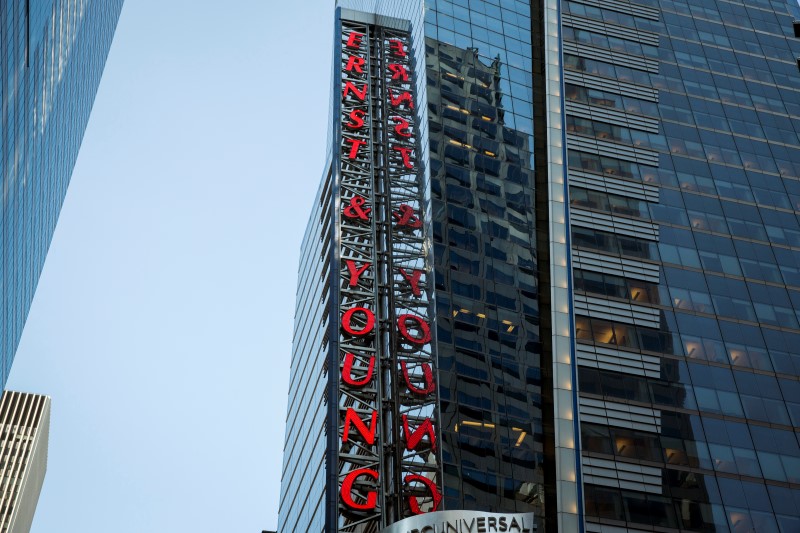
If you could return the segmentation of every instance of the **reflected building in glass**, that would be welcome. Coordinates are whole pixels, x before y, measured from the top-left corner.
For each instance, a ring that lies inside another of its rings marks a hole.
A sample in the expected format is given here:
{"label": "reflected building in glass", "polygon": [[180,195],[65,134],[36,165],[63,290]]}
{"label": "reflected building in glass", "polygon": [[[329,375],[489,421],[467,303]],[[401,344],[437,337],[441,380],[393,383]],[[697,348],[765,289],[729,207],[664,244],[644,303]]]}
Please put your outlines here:
{"label": "reflected building in glass", "polygon": [[[612,0],[353,1],[341,6],[377,15],[373,24],[407,23],[413,45],[421,217],[428,251],[423,290],[431,305],[431,358],[437,390],[436,452],[427,456],[441,501],[414,485],[419,510],[534,514],[536,531],[640,532],[651,531],[787,532],[800,530],[800,122],[800,10],[792,0],[767,2]],[[376,531],[415,516],[414,510],[381,505],[397,495],[382,480],[389,475],[376,465],[373,483],[380,519],[340,521],[343,497],[369,495],[369,483],[351,493],[336,484],[336,443],[347,386],[330,387],[345,363],[331,354],[338,332],[340,274],[336,270],[336,162],[344,147],[336,128],[341,92],[334,80],[330,156],[302,248],[279,524],[279,531]],[[407,442],[408,428],[396,441],[378,431],[378,447],[395,448]],[[334,71],[348,50],[343,37],[334,54]]]}
{"label": "reflected building in glass", "polygon": [[0,130],[0,182],[2,186],[0,202],[0,292],[2,296],[0,315],[0,387],[5,385],[30,307],[88,120],[122,6],[122,0],[3,0],[0,4],[0,98],[2,102],[2,126]]}

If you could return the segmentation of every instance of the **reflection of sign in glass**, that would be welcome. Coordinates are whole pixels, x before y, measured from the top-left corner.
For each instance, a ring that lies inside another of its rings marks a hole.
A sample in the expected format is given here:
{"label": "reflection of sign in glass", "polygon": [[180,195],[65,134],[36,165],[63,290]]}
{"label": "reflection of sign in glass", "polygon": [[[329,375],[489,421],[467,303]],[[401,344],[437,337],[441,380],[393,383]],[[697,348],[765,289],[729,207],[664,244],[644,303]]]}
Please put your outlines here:
{"label": "reflection of sign in glass", "polygon": [[476,511],[451,510],[433,512],[410,517],[395,523],[382,530],[381,533],[530,533],[536,530],[533,513],[492,513]]}

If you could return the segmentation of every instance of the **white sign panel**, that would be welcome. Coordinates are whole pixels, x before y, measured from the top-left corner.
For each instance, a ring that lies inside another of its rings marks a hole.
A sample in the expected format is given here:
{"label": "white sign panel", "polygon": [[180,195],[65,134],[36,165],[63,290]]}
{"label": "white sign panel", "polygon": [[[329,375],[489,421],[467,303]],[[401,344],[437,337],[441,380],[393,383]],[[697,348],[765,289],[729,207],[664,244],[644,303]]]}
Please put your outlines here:
{"label": "white sign panel", "polygon": [[478,511],[451,510],[427,513],[410,517],[395,523],[383,529],[381,533],[531,533],[536,530],[533,513],[491,513]]}

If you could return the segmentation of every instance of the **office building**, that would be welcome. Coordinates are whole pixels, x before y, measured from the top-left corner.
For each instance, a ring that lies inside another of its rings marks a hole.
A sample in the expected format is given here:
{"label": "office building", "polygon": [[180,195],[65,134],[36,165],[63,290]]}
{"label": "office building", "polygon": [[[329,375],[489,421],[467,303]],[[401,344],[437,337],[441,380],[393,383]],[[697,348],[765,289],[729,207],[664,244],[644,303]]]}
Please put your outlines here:
{"label": "office building", "polygon": [[0,402],[0,473],[0,531],[10,533],[26,533],[30,530],[40,492],[43,484],[47,463],[50,415],[50,398],[42,395],[9,391],[4,391]]}
{"label": "office building", "polygon": [[584,531],[606,533],[653,531],[800,531],[800,208],[800,11],[794,1],[504,0],[356,1],[340,2],[335,29],[329,158],[302,245],[278,531]]}
{"label": "office building", "polygon": [[3,298],[0,313],[0,387],[5,385],[37,285],[88,120],[122,5],[122,0],[1,0],[0,5],[0,57],[2,120],[0,131],[0,178],[2,185],[0,212],[0,292]]}

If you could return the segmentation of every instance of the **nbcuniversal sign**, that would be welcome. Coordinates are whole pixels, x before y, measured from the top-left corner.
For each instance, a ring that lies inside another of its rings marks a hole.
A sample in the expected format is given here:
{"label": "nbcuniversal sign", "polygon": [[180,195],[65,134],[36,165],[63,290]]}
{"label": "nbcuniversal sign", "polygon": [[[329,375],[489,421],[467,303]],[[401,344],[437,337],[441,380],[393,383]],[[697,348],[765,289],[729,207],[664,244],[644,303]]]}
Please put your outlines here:
{"label": "nbcuniversal sign", "polygon": [[451,510],[434,512],[407,518],[393,524],[383,529],[380,533],[531,533],[536,530],[533,513],[492,513],[476,511]]}
{"label": "nbcuniversal sign", "polygon": [[336,476],[337,506],[333,531],[373,531],[407,517],[436,511],[441,501],[441,461],[439,452],[438,393],[428,285],[430,269],[423,217],[422,178],[418,163],[418,135],[415,112],[415,78],[409,32],[363,20],[370,17],[362,14],[352,20],[340,20],[338,84],[334,83],[337,114],[334,154],[336,159],[333,198],[335,220],[332,263],[333,297],[336,309],[329,335],[335,347],[331,352],[328,367],[339,371],[329,377],[329,395],[337,404],[335,432],[327,437],[336,454],[326,465],[330,476]]}

